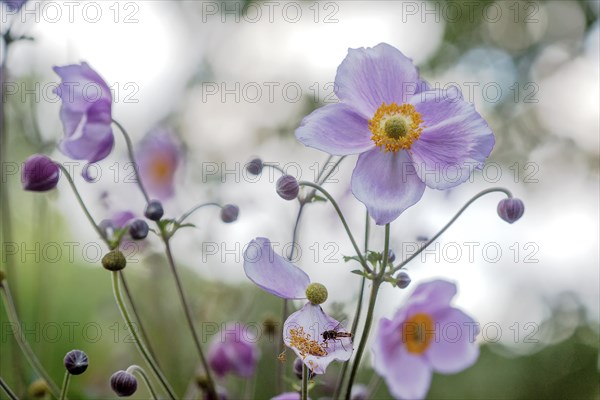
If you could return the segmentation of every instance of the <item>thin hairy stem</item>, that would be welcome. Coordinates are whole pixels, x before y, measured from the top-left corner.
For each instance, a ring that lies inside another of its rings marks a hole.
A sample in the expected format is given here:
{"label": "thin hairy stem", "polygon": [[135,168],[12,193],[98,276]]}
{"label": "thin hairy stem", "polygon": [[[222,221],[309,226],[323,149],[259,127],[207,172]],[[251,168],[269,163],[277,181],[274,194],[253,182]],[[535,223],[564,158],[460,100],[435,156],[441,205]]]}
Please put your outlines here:
{"label": "thin hairy stem", "polygon": [[301,396],[301,400],[308,400],[308,396],[309,376],[309,371],[308,367],[304,364],[303,363],[302,370],[302,377]]}
{"label": "thin hairy stem", "polygon": [[65,371],[65,373],[62,386],[60,395],[59,399],[61,400],[65,400],[67,395],[71,377],[71,375],[69,371]]}
{"label": "thin hairy stem", "polygon": [[148,389],[153,400],[157,400],[159,398],[158,397],[154,388],[148,376],[143,368],[137,365],[131,365],[131,366],[127,368],[126,372],[132,374],[135,372],[137,375],[141,377]]}
{"label": "thin hairy stem", "polygon": [[19,400],[17,395],[14,392],[2,378],[0,376],[0,387],[6,394],[10,400]]}
{"label": "thin hairy stem", "polygon": [[113,119],[112,121],[119,129],[121,131],[126,142],[128,153],[129,158],[133,165],[134,172],[136,177],[137,184],[145,199],[147,204],[151,201],[148,194],[139,175],[138,167],[135,158],[133,149],[133,145],[130,137],[124,127],[120,123]]}
{"label": "thin hairy stem", "polygon": [[181,216],[177,222],[179,223],[177,224],[182,224],[186,218],[187,219],[190,216],[196,211],[204,207],[209,206],[215,206],[221,208],[223,207],[219,204],[214,202],[208,202],[210,203],[205,203],[197,205],[192,208]]}

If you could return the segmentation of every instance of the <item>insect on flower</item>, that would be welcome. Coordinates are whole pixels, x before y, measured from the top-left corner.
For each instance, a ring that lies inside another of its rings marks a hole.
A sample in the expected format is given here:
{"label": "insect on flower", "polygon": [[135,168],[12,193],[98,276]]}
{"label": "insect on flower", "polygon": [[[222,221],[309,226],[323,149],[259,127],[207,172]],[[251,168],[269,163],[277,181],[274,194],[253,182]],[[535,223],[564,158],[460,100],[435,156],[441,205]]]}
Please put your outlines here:
{"label": "insect on flower", "polygon": [[339,329],[344,327],[346,321],[344,321],[337,324],[333,329],[324,331],[322,334],[323,340],[323,347],[328,349],[328,340],[333,340],[339,342],[346,351],[341,338],[350,338],[351,341],[353,336],[351,332],[340,332]]}

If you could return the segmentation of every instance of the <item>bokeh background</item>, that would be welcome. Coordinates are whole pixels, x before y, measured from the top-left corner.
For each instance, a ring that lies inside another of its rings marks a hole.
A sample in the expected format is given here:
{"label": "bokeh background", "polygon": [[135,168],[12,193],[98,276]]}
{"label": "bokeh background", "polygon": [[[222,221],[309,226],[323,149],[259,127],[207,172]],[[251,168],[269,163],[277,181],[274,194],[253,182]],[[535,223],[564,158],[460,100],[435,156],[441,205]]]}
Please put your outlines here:
{"label": "bokeh background", "polygon": [[[334,100],[333,85],[336,69],[349,48],[368,47],[386,41],[413,59],[433,87],[458,86],[494,129],[497,143],[486,167],[469,182],[447,192],[428,189],[421,202],[405,212],[392,226],[392,247],[399,259],[408,257],[420,243],[435,234],[471,195],[491,186],[505,186],[525,202],[525,216],[512,226],[499,219],[495,210],[501,195],[489,195],[472,206],[431,250],[407,265],[413,284],[437,277],[453,280],[460,286],[456,303],[481,323],[482,356],[475,366],[457,376],[434,376],[429,398],[599,398],[599,208],[600,106],[598,1],[483,1],[479,2],[379,1],[152,1],[106,2],[29,2],[15,15],[2,8],[2,30],[33,37],[0,49],[6,62],[5,128],[2,134],[2,268],[6,270],[29,341],[56,381],[61,381],[64,352],[79,347],[90,355],[90,370],[72,382],[73,398],[111,398],[108,376],[134,362],[141,363],[114,304],[109,277],[98,263],[104,250],[64,181],[52,193],[26,193],[20,187],[20,164],[28,155],[40,151],[60,161],[69,161],[55,148],[63,133],[58,114],[60,100],[51,92],[58,79],[51,66],[87,61],[114,88],[113,116],[129,130],[136,144],[157,124],[173,128],[185,149],[185,158],[176,175],[176,196],[164,204],[168,215],[177,216],[195,204],[210,201],[239,204],[242,213],[235,224],[222,224],[216,210],[208,208],[190,218],[197,227],[180,231],[172,242],[201,329],[235,319],[259,325],[267,318],[277,318],[281,304],[249,283],[242,271],[243,246],[258,235],[279,243],[281,252],[290,241],[298,204],[279,199],[273,185],[279,174],[268,169],[258,178],[245,173],[245,164],[255,155],[309,181],[328,157],[297,142],[292,132],[311,110]],[[196,362],[159,239],[153,236],[131,252],[127,274],[163,367],[179,392],[192,385]],[[298,264],[330,290],[327,312],[351,319],[360,278],[348,272],[356,267],[342,258],[354,252],[331,206],[323,202],[307,207],[300,225]],[[112,156],[99,163],[97,183],[87,184],[79,176],[84,163],[73,163],[78,185],[97,221],[127,210],[141,216],[145,203],[127,176],[125,144],[119,136]],[[35,377],[20,354],[2,308],[0,375],[22,394]],[[270,381],[277,362],[272,341],[264,334],[259,343],[263,354],[256,381],[231,378],[222,383],[236,399],[256,388],[256,399],[276,395]],[[338,200],[357,238],[364,232],[364,209],[347,189],[355,159],[348,156],[326,185]],[[377,316],[390,316],[411,291],[386,287],[378,301]],[[338,365],[318,383],[312,398],[325,397]],[[371,232],[372,249],[380,250],[383,242],[382,228]],[[361,384],[379,384],[368,367],[358,376]],[[390,398],[383,383],[375,398]],[[147,397],[142,387],[134,397]]]}

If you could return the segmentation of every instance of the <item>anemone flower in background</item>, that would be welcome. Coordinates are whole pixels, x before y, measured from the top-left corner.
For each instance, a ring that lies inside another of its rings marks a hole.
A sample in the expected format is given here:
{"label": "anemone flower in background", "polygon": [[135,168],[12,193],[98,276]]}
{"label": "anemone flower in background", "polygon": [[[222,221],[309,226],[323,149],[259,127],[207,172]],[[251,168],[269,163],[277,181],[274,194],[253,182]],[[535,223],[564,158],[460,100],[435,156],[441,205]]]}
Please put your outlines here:
{"label": "anemone flower in background", "polygon": [[256,344],[258,339],[254,333],[243,324],[237,322],[235,323],[228,323],[220,333],[216,335],[209,349],[208,356],[209,365],[218,377],[223,377],[230,373],[246,378],[251,377],[254,373],[259,359],[260,353]]}
{"label": "anemone flower in background", "polygon": [[136,153],[136,159],[137,165],[141,179],[149,193],[161,200],[165,200],[173,196],[174,192],[174,177],[182,158],[182,147],[174,133],[169,129],[161,127],[157,127],[147,134],[140,144]]}
{"label": "anemone flower in background", "polygon": [[[64,130],[64,137],[58,148],[69,158],[77,160],[86,160],[91,164],[107,157],[113,148],[114,142],[112,127],[112,116],[111,112],[112,104],[112,96],[110,88],[97,72],[92,69],[87,63],[84,63],[52,68],[61,77],[61,83],[54,91],[62,100],[60,115]],[[87,168],[83,171],[85,177]]]}
{"label": "anemone flower in background", "polygon": [[448,90],[432,89],[419,77],[418,70],[409,58],[392,46],[382,43],[372,48],[349,49],[347,56],[338,68],[334,88],[340,102],[322,107],[305,117],[295,134],[298,140],[304,144],[334,155],[360,154],[352,176],[352,192],[367,208],[377,224],[382,225],[392,222],[405,210],[420,200],[426,186],[436,189],[449,189],[467,180],[475,168],[481,168],[494,146],[495,139],[487,123],[475,110],[473,105],[463,100],[460,91],[454,87]]}
{"label": "anemone flower in background", "polygon": [[27,1],[28,0],[1,0],[0,3],[5,3],[8,10],[12,12],[19,11],[22,7]]}
{"label": "anemone flower in background", "polygon": [[335,329],[341,332],[346,332],[338,321],[326,314],[320,306],[327,298],[327,292],[324,286],[318,283],[311,283],[309,276],[303,271],[279,255],[275,254],[269,240],[265,238],[256,238],[249,243],[244,253],[244,269],[247,277],[263,290],[285,299],[308,299],[309,301],[299,310],[290,315],[284,324],[283,335],[286,346],[290,347],[312,372],[318,374],[324,374],[328,365],[335,360],[346,361],[350,359],[353,351],[353,347],[351,339],[347,337],[326,341],[323,336],[324,332]]}
{"label": "anemone flower in background", "polygon": [[392,320],[382,318],[379,323],[379,328],[372,349],[374,370],[385,379],[389,390],[394,397],[400,399],[421,399],[426,396],[433,372],[451,374],[459,372],[473,365],[479,356],[479,349],[474,340],[479,331],[477,323],[470,317],[460,310],[449,306],[457,291],[455,284],[441,279],[421,284],[416,288],[404,306],[396,312]]}

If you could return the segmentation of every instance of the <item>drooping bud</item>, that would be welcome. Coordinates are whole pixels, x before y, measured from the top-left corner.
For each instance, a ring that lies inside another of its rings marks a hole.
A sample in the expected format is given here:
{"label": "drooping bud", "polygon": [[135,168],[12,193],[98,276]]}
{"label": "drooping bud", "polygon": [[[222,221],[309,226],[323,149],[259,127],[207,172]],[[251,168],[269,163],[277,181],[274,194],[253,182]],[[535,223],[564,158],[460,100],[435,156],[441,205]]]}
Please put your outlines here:
{"label": "drooping bud", "polygon": [[65,355],[64,360],[64,365],[68,372],[72,375],[79,375],[85,372],[88,367],[88,359],[87,354],[80,350],[71,350]]}
{"label": "drooping bud", "polygon": [[236,221],[239,215],[239,209],[236,205],[230,204],[226,204],[221,210],[221,214],[220,212],[221,220],[225,223],[230,223]]}
{"label": "drooping bud", "polygon": [[325,286],[319,283],[312,283],[307,286],[306,293],[307,299],[313,304],[318,305],[323,303],[327,300],[328,296],[328,292]]}
{"label": "drooping bud", "polygon": [[411,282],[411,278],[410,277],[406,272],[402,271],[401,270],[396,277],[396,284],[399,288],[403,289],[407,287],[408,287]]}
{"label": "drooping bud", "polygon": [[[302,378],[303,366],[304,362],[299,358],[296,358],[293,365],[293,371],[297,378],[301,380]],[[313,372],[309,370],[309,380],[314,378],[316,374]]]}
{"label": "drooping bud", "polygon": [[388,261],[389,263],[393,263],[395,261],[396,257],[395,252],[393,250],[389,249],[388,254]]}
{"label": "drooping bud", "polygon": [[58,182],[60,174],[58,165],[45,155],[37,154],[31,156],[25,161],[22,173],[22,185],[24,190],[38,192],[43,192],[55,188]]}
{"label": "drooping bud", "polygon": [[155,221],[159,221],[162,217],[164,215],[164,211],[161,202],[157,200],[151,200],[147,205],[145,210],[144,213],[145,217],[151,220]]}
{"label": "drooping bud", "polygon": [[498,214],[502,219],[511,224],[521,218],[524,212],[524,203],[520,199],[512,198],[507,198],[509,199],[504,199],[499,202],[497,209]]}
{"label": "drooping bud", "polygon": [[44,379],[40,378],[34,381],[29,385],[28,389],[28,393],[31,397],[36,398],[41,398],[46,397],[46,396],[50,391],[47,383]]}
{"label": "drooping bud", "polygon": [[129,234],[133,240],[141,240],[146,238],[149,232],[149,228],[147,223],[143,220],[137,219],[130,223],[129,228]]}
{"label": "drooping bud", "polygon": [[120,397],[128,397],[132,395],[136,392],[137,388],[137,381],[135,377],[131,374],[125,371],[121,370],[116,372],[111,376],[110,381],[111,387],[114,392]]}
{"label": "drooping bud", "polygon": [[118,271],[124,269],[126,265],[126,259],[122,252],[118,250],[113,250],[108,253],[102,258],[102,264],[105,269],[112,271]]}
{"label": "drooping bud", "polygon": [[291,200],[295,199],[298,195],[299,191],[299,185],[297,179],[290,175],[283,175],[277,180],[276,185],[276,191],[280,197],[286,200]]}
{"label": "drooping bud", "polygon": [[260,158],[256,158],[247,163],[246,165],[246,169],[250,174],[255,175],[259,175],[262,171],[263,167],[263,163],[261,159]]}

